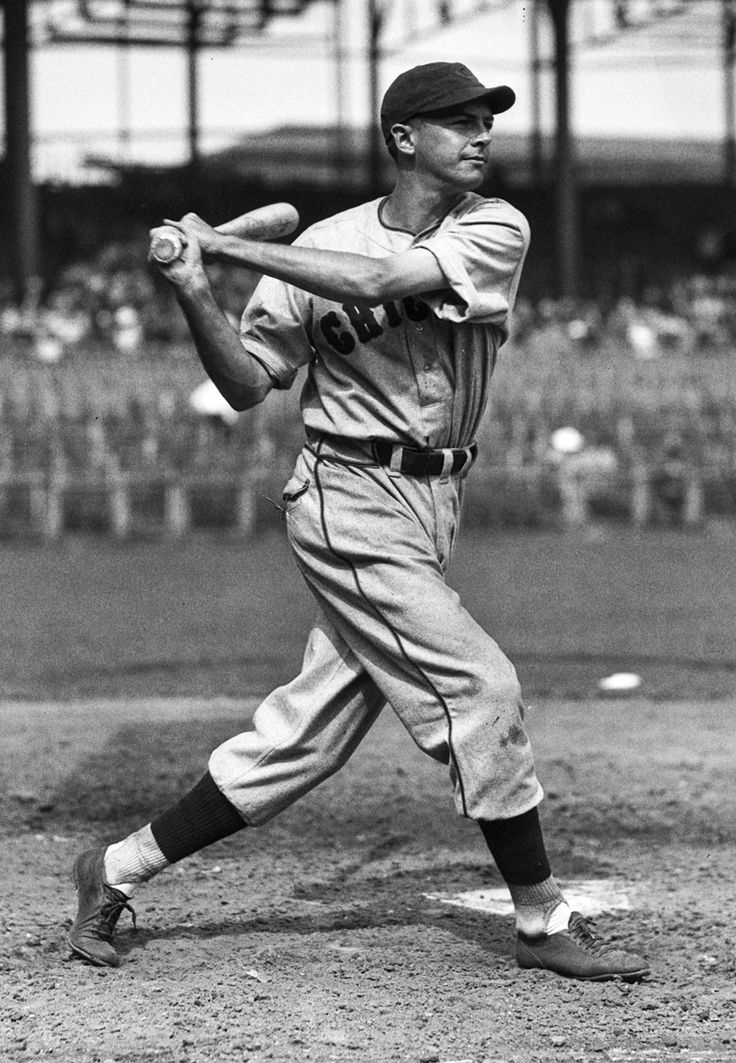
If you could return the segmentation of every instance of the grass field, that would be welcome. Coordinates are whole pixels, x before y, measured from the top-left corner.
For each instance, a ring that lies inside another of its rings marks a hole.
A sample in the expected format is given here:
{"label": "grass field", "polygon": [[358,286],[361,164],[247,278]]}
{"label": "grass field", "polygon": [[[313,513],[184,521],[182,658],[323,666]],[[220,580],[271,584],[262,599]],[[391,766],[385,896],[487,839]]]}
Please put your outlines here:
{"label": "grass field", "polygon": [[[296,671],[313,612],[311,599],[293,565],[281,527],[277,523],[268,534],[247,543],[200,535],[181,543],[112,543],[95,538],[71,537],[51,547],[5,544],[0,550],[0,575],[10,618],[0,648],[0,696],[8,698],[165,695],[222,696],[263,693]],[[721,525],[719,534],[634,530],[613,526],[570,533],[528,532],[469,533],[461,540],[451,578],[470,609],[517,665],[527,695],[593,696],[600,678],[615,670],[641,673],[643,695],[658,697],[717,697],[732,694],[736,685],[736,617],[733,594],[735,532]]]}

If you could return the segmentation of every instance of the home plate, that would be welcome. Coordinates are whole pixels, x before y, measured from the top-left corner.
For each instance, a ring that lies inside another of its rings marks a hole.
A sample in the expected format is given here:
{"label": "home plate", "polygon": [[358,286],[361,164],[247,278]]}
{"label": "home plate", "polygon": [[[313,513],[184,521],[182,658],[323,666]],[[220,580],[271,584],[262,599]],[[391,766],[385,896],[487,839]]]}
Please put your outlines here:
{"label": "home plate", "polygon": [[[606,912],[631,909],[631,904],[624,883],[614,880],[599,879],[595,880],[571,880],[559,883],[565,898],[571,909],[585,916],[593,916]],[[494,887],[459,893],[428,893],[423,895],[428,899],[451,905],[482,911],[501,916],[513,916],[513,907],[509,892],[506,887]]]}

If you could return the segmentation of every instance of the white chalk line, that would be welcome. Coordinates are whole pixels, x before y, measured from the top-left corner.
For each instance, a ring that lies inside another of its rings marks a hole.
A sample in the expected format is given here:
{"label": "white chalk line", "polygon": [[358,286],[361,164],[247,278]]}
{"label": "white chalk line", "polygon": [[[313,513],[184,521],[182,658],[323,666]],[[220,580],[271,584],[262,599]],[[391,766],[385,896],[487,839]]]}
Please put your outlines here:
{"label": "white chalk line", "polygon": [[[567,902],[573,910],[585,916],[593,916],[609,912],[631,910],[630,885],[615,879],[561,880],[560,886]],[[424,893],[427,899],[454,906],[485,912],[504,917],[513,915],[513,906],[508,889],[502,886],[453,893],[445,892]]]}

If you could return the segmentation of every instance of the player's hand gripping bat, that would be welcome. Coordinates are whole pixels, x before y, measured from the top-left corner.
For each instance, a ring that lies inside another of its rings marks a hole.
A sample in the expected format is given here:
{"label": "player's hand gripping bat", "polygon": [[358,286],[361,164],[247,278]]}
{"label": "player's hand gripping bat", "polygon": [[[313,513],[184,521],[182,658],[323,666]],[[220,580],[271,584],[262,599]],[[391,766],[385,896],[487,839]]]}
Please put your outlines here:
{"label": "player's hand gripping bat", "polygon": [[[299,223],[299,215],[295,207],[288,203],[274,203],[253,210],[215,227],[215,231],[224,235],[255,240],[273,240],[288,235],[296,229]],[[151,230],[150,255],[156,262],[164,264],[170,263],[181,257],[186,245],[186,238],[181,231],[170,225],[163,225]]]}

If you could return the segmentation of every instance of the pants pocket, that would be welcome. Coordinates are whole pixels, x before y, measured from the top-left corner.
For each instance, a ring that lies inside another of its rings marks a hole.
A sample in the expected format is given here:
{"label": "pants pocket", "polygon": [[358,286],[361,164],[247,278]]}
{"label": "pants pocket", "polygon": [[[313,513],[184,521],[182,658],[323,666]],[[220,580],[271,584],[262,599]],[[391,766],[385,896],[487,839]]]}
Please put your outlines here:
{"label": "pants pocket", "polygon": [[284,503],[284,510],[287,514],[300,505],[301,499],[307,491],[311,483],[311,478],[294,475],[287,483],[284,488],[282,494],[282,499]]}

